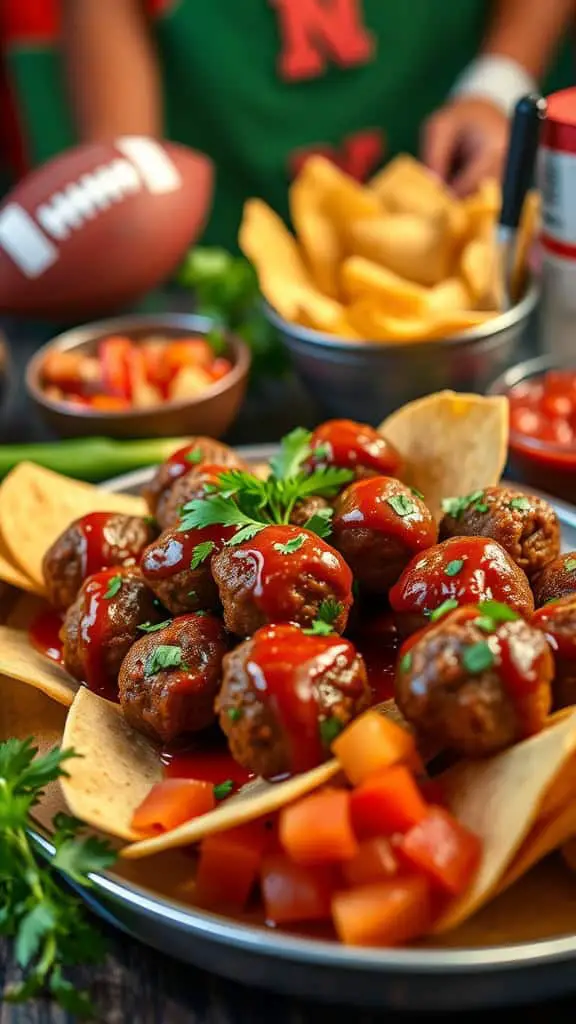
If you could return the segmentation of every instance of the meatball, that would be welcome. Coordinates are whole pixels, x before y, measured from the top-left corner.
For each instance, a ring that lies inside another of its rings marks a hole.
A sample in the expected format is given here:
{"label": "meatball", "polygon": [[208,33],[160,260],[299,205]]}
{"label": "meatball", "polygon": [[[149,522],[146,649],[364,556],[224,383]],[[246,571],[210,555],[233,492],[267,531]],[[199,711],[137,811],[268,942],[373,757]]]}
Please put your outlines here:
{"label": "meatball", "polygon": [[311,517],[320,513],[331,507],[329,502],[321,496],[312,495],[298,501],[294,506],[290,519],[291,524],[297,526],[305,526]]}
{"label": "meatball", "polygon": [[201,610],[217,610],[220,604],[218,590],[211,571],[211,558],[234,533],[234,528],[215,526],[184,531],[173,528],[165,530],[142,554],[141,571],[146,582],[164,606],[174,615],[180,615]]}
{"label": "meatball", "polygon": [[292,526],[270,526],[263,529],[250,540],[237,545],[223,547],[212,559],[212,570],[220,595],[226,628],[240,637],[248,636],[267,623],[290,622],[309,627],[318,617],[327,618],[336,632],[344,631],[352,601],[352,574],[341,555],[316,535],[306,530]]}
{"label": "meatball", "polygon": [[403,467],[401,457],[394,447],[371,426],[348,420],[328,420],[313,431],[310,442],[312,453],[310,463],[314,466],[328,465],[353,470],[357,479],[376,475],[397,476]]}
{"label": "meatball", "polygon": [[576,552],[569,552],[560,556],[548,564],[536,578],[532,580],[532,586],[536,607],[540,607],[549,602],[571,594],[576,594]]}
{"label": "meatball", "polygon": [[140,638],[129,650],[121,666],[118,680],[119,696],[124,717],[135,729],[157,741],[168,743],[181,736],[202,730],[215,721],[214,701],[221,682],[223,657],[227,649],[227,639],[222,623],[216,617],[202,613],[183,616],[175,619],[163,629]]}
{"label": "meatball", "polygon": [[413,555],[435,544],[437,537],[437,527],[433,517],[420,498],[398,480],[383,476],[355,481],[336,499],[332,543],[342,554],[351,568],[355,578],[364,589],[373,593],[385,593],[396,581]]}
{"label": "meatball", "polygon": [[160,500],[175,481],[190,471],[198,470],[203,464],[212,464],[232,468],[248,469],[247,465],[242,461],[230,447],[211,438],[203,437],[197,437],[178,450],[163,463],[158,468],[151,482],[143,491],[143,496],[147,502],[151,514],[157,517],[158,505]]}
{"label": "meatball", "polygon": [[[538,731],[543,727],[551,702],[551,684],[554,668],[551,653],[543,633],[499,604],[492,619],[489,605],[485,612],[480,605],[459,608],[422,632],[402,648],[396,675],[396,700],[406,718],[422,736],[461,756],[480,757],[495,753]],[[514,619],[498,619],[502,609]]]}
{"label": "meatball", "polygon": [[223,685],[216,702],[221,727],[228,738],[231,754],[240,765],[266,778],[309,770],[324,761],[329,754],[330,744],[349,721],[370,705],[371,695],[363,660],[349,641],[338,636],[307,635],[296,625],[282,624],[263,627],[225,657]]}
{"label": "meatball", "polygon": [[544,632],[552,649],[555,663],[555,674],[552,687],[554,709],[576,704],[576,592],[546,605],[538,610],[533,617],[533,624]]}
{"label": "meatball", "polygon": [[527,577],[497,541],[478,537],[449,538],[413,557],[394,586],[390,589],[389,599],[392,609],[398,614],[397,623],[401,631],[406,635],[405,622],[411,631],[426,624],[426,616],[447,601],[461,605],[487,600],[496,600],[509,605],[520,614],[530,617],[534,609],[533,597]]}
{"label": "meatball", "polygon": [[458,536],[478,536],[491,538],[497,541],[529,578],[533,578],[551,561],[560,554],[560,528],[558,518],[554,510],[544,499],[529,495],[509,487],[489,487],[464,498],[449,499],[445,504],[447,510],[440,524],[440,540]]}
{"label": "meatball", "polygon": [[166,614],[144,581],[139,571],[135,568],[117,567],[93,575],[84,582],[75,601],[68,609],[60,633],[63,644],[63,662],[68,672],[77,679],[85,682],[92,690],[111,699],[116,700],[118,671],[125,655],[139,635],[138,626],[148,623],[159,623]]}
{"label": "meatball", "polygon": [[176,480],[171,487],[167,488],[160,497],[157,506],[156,518],[161,529],[163,530],[177,525],[181,518],[184,506],[191,501],[205,496],[207,487],[217,483],[219,476],[229,467],[213,464],[206,464],[191,470]]}
{"label": "meatball", "polygon": [[144,518],[115,513],[95,512],[75,520],[53,543],[44,555],[42,567],[45,586],[50,603],[58,610],[64,610],[72,604],[82,584],[87,577],[103,569],[116,566],[137,564],[144,549],[153,539],[156,534],[154,527]]}

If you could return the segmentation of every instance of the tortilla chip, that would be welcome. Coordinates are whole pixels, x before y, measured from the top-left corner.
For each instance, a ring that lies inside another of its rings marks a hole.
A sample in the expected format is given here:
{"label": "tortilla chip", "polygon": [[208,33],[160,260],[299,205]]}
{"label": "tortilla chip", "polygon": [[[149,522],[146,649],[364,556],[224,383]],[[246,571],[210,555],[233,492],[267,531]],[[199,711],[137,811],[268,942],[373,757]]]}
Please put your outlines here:
{"label": "tortilla chip", "polygon": [[367,298],[376,304],[382,313],[397,317],[417,317],[423,315],[428,307],[428,290],[361,256],[353,256],[344,261],[341,270],[342,289],[350,300]]}
{"label": "tortilla chip", "polygon": [[339,328],[343,321],[345,311],[343,306],[335,300],[318,292],[302,291],[296,301],[297,309],[295,319],[303,325],[325,333],[337,333]]}
{"label": "tortilla chip", "polygon": [[312,276],[319,289],[328,296],[335,299],[339,298],[339,287],[338,272],[343,253],[338,231],[334,221],[327,215],[324,192],[317,188],[313,173],[307,172],[308,162],[290,187],[289,194],[290,211],[292,222]]}
{"label": "tortilla chip", "polygon": [[147,510],[144,500],[139,497],[107,492],[64,476],[29,462],[22,462],[7,475],[0,487],[0,531],[8,549],[10,560],[29,577],[41,593],[43,589],[42,559],[46,550],[74,519],[94,511],[114,511],[134,515],[145,515]]}
{"label": "tortilla chip", "polygon": [[281,219],[267,204],[257,199],[250,199],[244,205],[243,216],[238,239],[241,250],[256,270],[261,291],[269,303],[284,319],[295,320],[298,312],[297,301],[302,292],[309,289],[316,291],[311,277],[304,263],[297,240],[288,230]]}
{"label": "tortilla chip", "polygon": [[541,196],[537,190],[531,190],[527,195],[523,206],[516,241],[516,245],[510,283],[511,298],[513,302],[519,301],[525,289],[528,272],[528,266],[531,248],[537,237],[540,228],[541,206]]}
{"label": "tortilla chip", "polygon": [[27,684],[61,705],[70,706],[78,689],[78,682],[73,679],[56,663],[34,649],[30,642],[27,631],[0,625],[0,673],[20,682]]}
{"label": "tortilla chip", "polygon": [[9,549],[0,533],[0,580],[14,587],[28,592],[32,594],[42,594],[45,588],[37,582],[29,578],[18,566],[13,563]]}
{"label": "tortilla chip", "polygon": [[413,213],[400,213],[356,221],[350,224],[348,231],[350,252],[382,265],[399,276],[422,286],[433,286],[449,276],[453,260],[453,243],[448,231],[445,212],[440,211],[434,219],[426,219]]}
{"label": "tortilla chip", "polygon": [[449,277],[429,290],[427,307],[430,312],[437,313],[443,313],[466,310],[470,310],[472,306],[471,296],[463,280],[457,277]]}
{"label": "tortilla chip", "polygon": [[[479,870],[470,889],[452,904],[435,927],[435,932],[442,932],[456,926],[537,860],[567,838],[564,811],[560,812],[563,828],[557,829],[558,822],[554,819],[549,830],[538,835],[536,831],[541,807],[551,787],[576,750],[576,712],[535,736],[485,761],[459,763],[440,777],[449,808],[460,821],[482,838],[483,852]],[[518,859],[519,871],[514,870],[514,858]],[[570,824],[575,818],[571,812],[568,816]],[[576,797],[576,778],[573,790]],[[567,806],[573,808],[576,800]]]}
{"label": "tortilla chip", "polygon": [[382,205],[377,195],[340,169],[335,163],[320,155],[315,155],[308,158],[305,165],[305,173],[317,192],[323,195],[326,212],[339,226],[341,230],[346,229],[351,221],[362,218],[368,219],[378,217],[382,212]]}
{"label": "tortilla chip", "polygon": [[[80,756],[67,765],[69,777],[61,780],[61,787],[71,812],[92,826],[117,837],[129,840],[139,839],[139,835],[130,827],[134,810],[144,799],[153,785],[162,779],[163,773],[158,751],[151,742],[131,728],[125,721],[118,705],[108,702],[83,686],[78,691],[67,718],[62,741],[63,747],[73,747]],[[98,770],[93,770],[96,762]]]}
{"label": "tortilla chip", "polygon": [[443,391],[409,403],[389,416],[379,427],[379,432],[396,447],[404,459],[407,467],[404,476],[406,482],[423,493],[427,504],[437,518],[441,518],[443,498],[462,496],[498,483],[506,464],[508,440],[508,403],[506,397],[487,397]]}

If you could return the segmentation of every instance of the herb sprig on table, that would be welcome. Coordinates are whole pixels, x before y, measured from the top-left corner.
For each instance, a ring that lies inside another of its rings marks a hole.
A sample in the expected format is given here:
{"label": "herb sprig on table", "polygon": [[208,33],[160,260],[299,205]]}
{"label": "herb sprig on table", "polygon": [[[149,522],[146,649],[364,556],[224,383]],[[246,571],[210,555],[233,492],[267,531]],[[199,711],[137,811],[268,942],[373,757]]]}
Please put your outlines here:
{"label": "herb sprig on table", "polygon": [[[264,481],[242,470],[232,469],[220,474],[216,483],[208,485],[205,495],[186,504],[178,529],[182,531],[216,525],[236,528],[236,532],[226,544],[235,545],[251,539],[268,525],[287,525],[297,503],[311,496],[331,498],[354,476],[350,470],[327,466],[312,468],[308,471],[304,468],[311,454],[311,432],[297,428],[282,439],[278,454],[270,461],[271,475]],[[302,527],[324,538],[330,536],[332,509],[327,508],[314,512]]]}
{"label": "herb sprig on table", "polygon": [[66,775],[65,762],[76,755],[74,751],[54,749],[40,756],[32,739],[10,739],[0,744],[0,934],[14,940],[17,962],[24,972],[24,980],[0,993],[7,1001],[22,1002],[38,994],[49,992],[67,1011],[78,1016],[92,1016],[93,1009],[86,993],[78,990],[64,975],[64,968],[75,964],[100,962],[104,951],[100,935],[90,926],[82,902],[59,883],[57,871],[79,885],[91,887],[90,873],[107,868],[116,861],[116,854],[108,844],[92,835],[80,836],[83,823],[65,813],[54,816],[52,842],[57,852],[48,865],[36,857],[28,831],[34,826],[31,816],[47,785]]}

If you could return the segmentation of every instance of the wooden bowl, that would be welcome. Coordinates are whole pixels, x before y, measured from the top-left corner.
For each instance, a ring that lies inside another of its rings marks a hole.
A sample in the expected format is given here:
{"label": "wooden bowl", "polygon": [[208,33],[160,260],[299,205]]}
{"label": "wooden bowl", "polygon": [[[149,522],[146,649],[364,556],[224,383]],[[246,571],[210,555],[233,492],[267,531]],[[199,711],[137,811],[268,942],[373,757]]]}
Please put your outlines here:
{"label": "wooden bowl", "polygon": [[192,314],[138,315],[134,314],[85,324],[62,333],[40,348],[27,365],[25,379],[27,390],[46,422],[60,435],[70,437],[93,435],[121,438],[172,437],[198,434],[218,438],[227,430],[237,415],[245,394],[251,360],[250,350],[242,340],[232,335],[226,335],[227,347],[223,354],[232,364],[231,371],[196,398],[167,401],[153,407],[114,412],[87,409],[47,397],[41,383],[42,364],[49,350],[67,351],[78,350],[94,355],[98,341],[109,335],[120,335],[136,341],[152,336],[176,338],[188,335],[207,335],[213,325],[210,319]]}

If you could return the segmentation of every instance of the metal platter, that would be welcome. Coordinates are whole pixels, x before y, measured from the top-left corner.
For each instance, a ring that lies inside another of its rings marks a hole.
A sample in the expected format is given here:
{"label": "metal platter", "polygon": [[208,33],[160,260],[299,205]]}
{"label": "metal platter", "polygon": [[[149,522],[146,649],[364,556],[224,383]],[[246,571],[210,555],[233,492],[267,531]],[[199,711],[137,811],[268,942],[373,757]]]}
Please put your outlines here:
{"label": "metal platter", "polygon": [[[80,894],[96,914],[134,937],[174,957],[241,982],[300,997],[349,1005],[420,1011],[460,1010],[532,1002],[576,990],[576,890],[560,922],[538,939],[503,941],[495,924],[488,930],[494,944],[468,943],[447,948],[357,949],[333,942],[292,935],[214,915],[163,898],[110,872],[93,876],[94,890]],[[546,915],[536,868],[531,874],[533,901],[529,888],[512,913],[525,909],[537,930]],[[562,523],[564,550],[576,549],[576,507],[549,498]],[[152,472],[147,470],[120,477],[103,486],[112,491],[138,492]],[[251,463],[267,461],[274,447],[257,446],[238,450]],[[48,834],[35,833],[39,852],[49,858],[53,852]]]}

